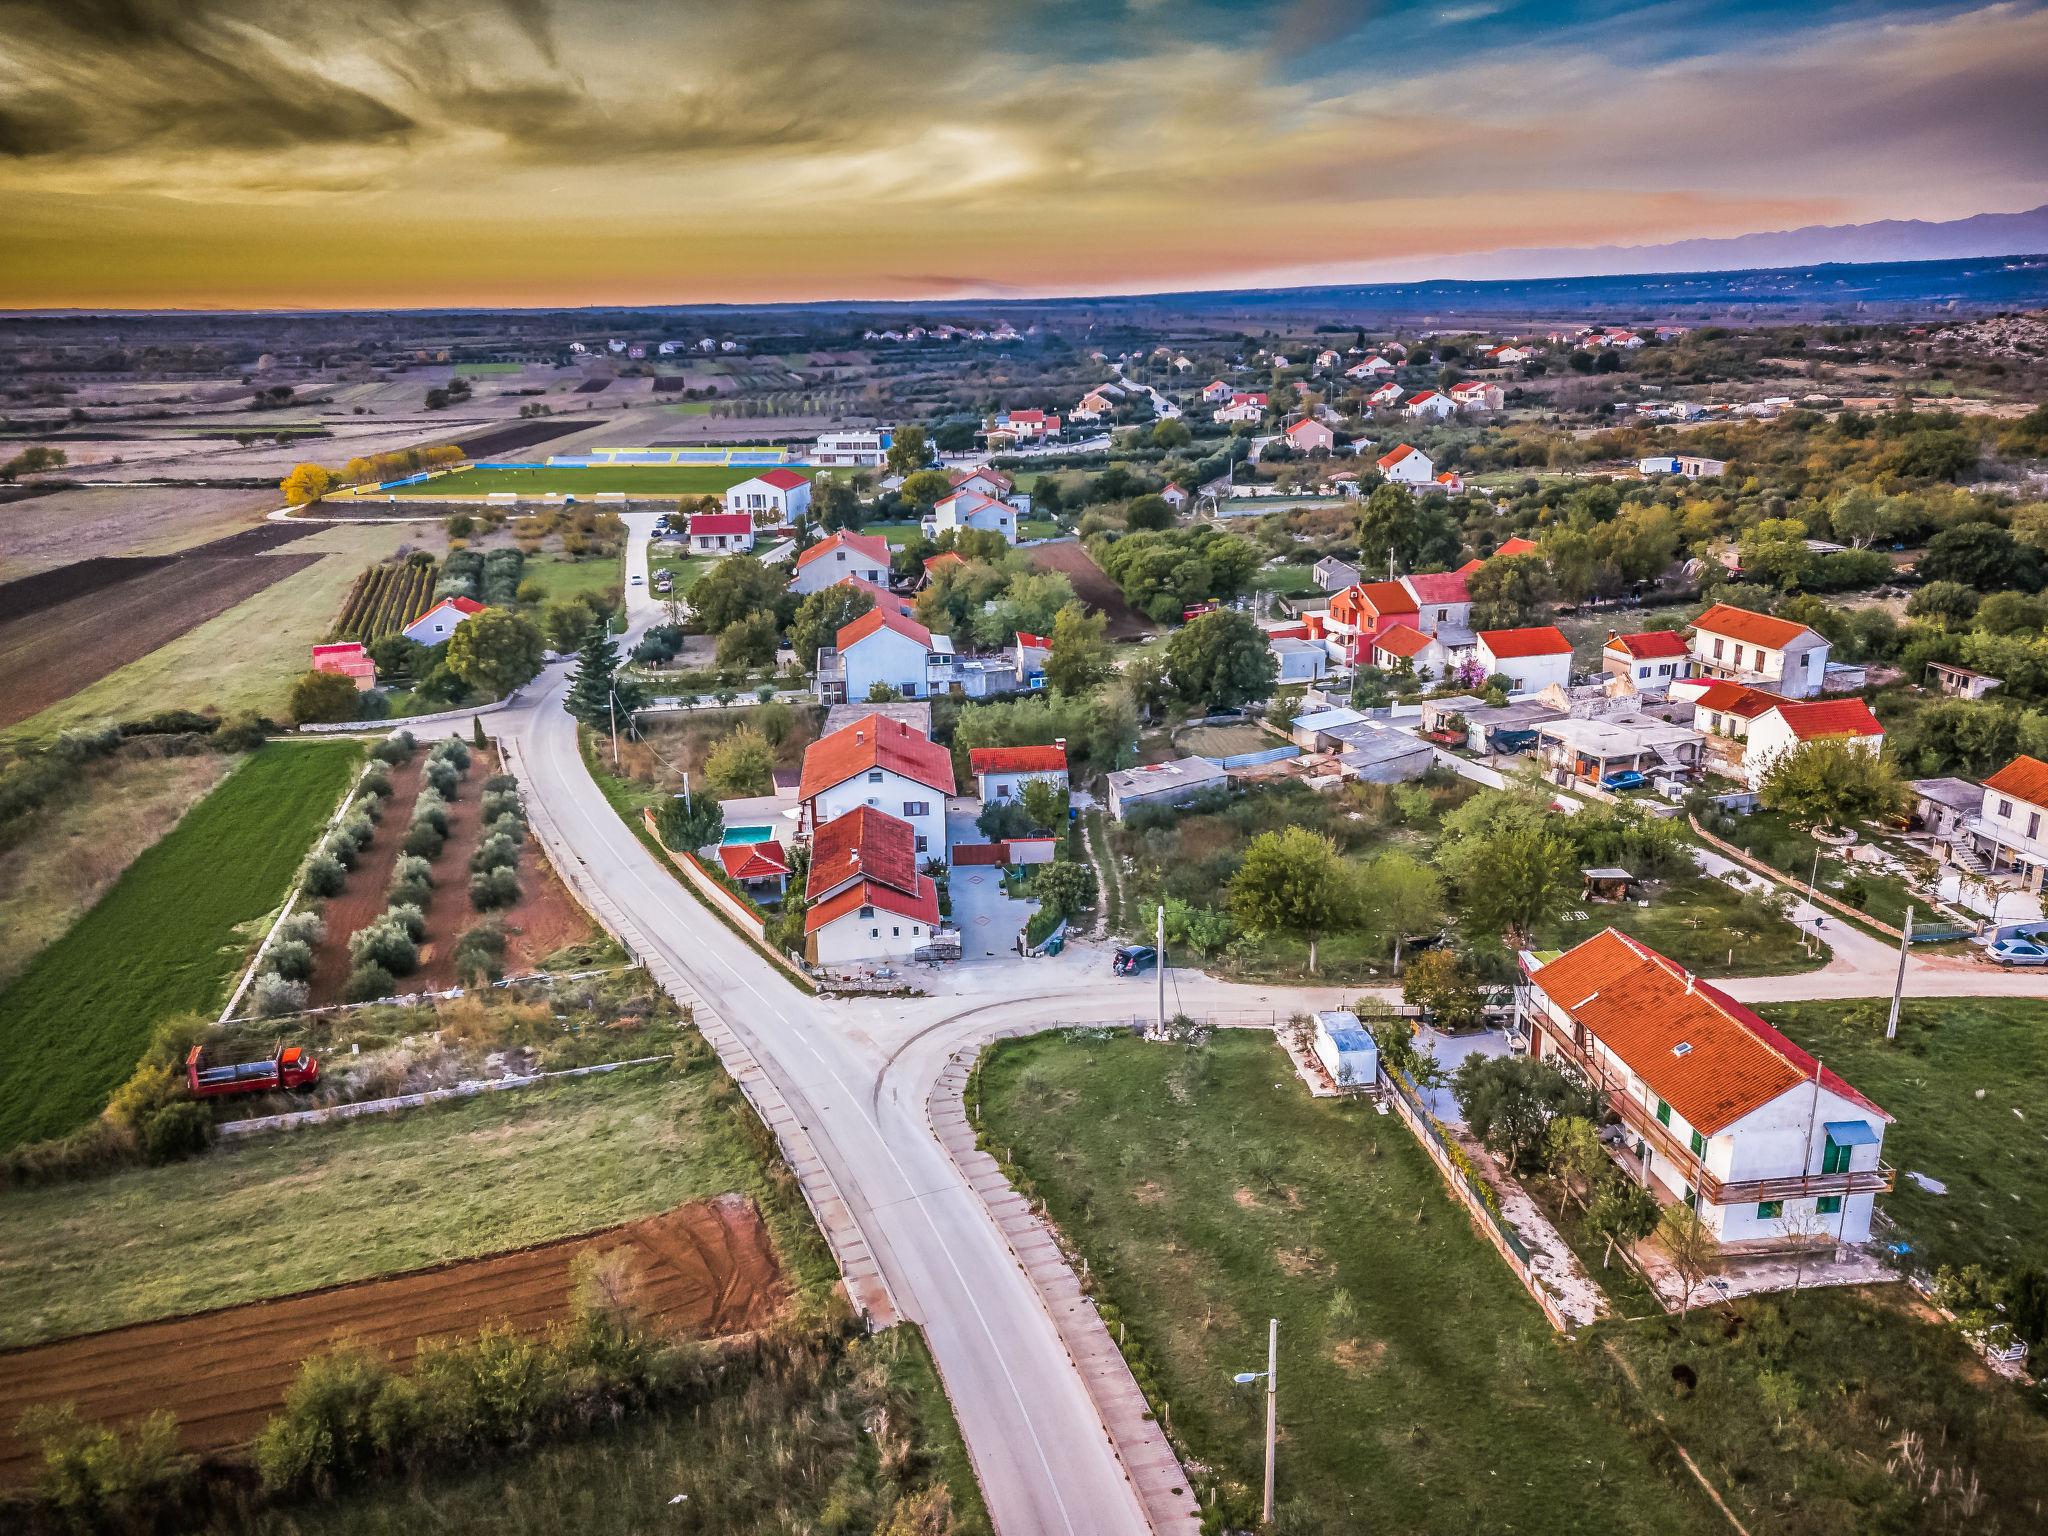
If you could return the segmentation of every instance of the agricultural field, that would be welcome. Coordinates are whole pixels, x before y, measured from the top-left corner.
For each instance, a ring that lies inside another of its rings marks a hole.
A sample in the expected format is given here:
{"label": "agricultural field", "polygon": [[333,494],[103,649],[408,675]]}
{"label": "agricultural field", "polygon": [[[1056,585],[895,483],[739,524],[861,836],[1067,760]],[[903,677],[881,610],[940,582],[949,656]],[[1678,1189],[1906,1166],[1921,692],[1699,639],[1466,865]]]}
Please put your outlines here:
{"label": "agricultural field", "polygon": [[399,563],[381,562],[365,569],[344,604],[332,634],[335,639],[369,641],[398,632],[431,606],[437,571],[431,557],[413,557]]}
{"label": "agricultural field", "polygon": [[232,491],[203,488],[79,486],[0,504],[0,579],[9,580],[92,558],[172,554],[248,528],[277,503],[273,491]]}
{"label": "agricultural field", "polygon": [[1279,1510],[1289,1531],[1418,1533],[1522,1530],[1705,1533],[1725,1529],[1695,1492],[1671,1483],[1644,1444],[1605,1411],[1540,1312],[1444,1190],[1439,1174],[1398,1118],[1376,1116],[1365,1101],[1313,1100],[1299,1085],[1270,1035],[1224,1030],[1203,1048],[1160,1047],[1120,1034],[1044,1035],[995,1047],[978,1076],[982,1127],[991,1145],[1008,1150],[1068,1240],[1087,1256],[1098,1304],[1184,1452],[1210,1470],[1195,1480],[1206,1505],[1220,1497],[1230,1526],[1256,1521],[1263,1394],[1232,1385],[1231,1374],[1264,1364],[1267,1317],[1281,1324]]}
{"label": "agricultural field", "polygon": [[540,588],[540,602],[589,594],[607,600],[615,607],[623,603],[624,554],[576,559],[552,553],[536,554],[526,561],[520,579],[522,588],[530,581]]}
{"label": "agricultural field", "polygon": [[520,1335],[539,1336],[569,1313],[577,1262],[592,1254],[620,1254],[635,1278],[636,1300],[675,1337],[718,1338],[767,1326],[779,1313],[787,1292],[761,1213],[745,1196],[730,1195],[685,1205],[620,1227],[398,1275],[84,1335],[0,1355],[0,1484],[21,1482],[33,1467],[37,1448],[14,1431],[24,1412],[38,1404],[70,1402],[90,1421],[122,1422],[160,1408],[176,1413],[184,1448],[196,1452],[226,1452],[253,1439],[276,1411],[304,1359],[343,1338],[360,1341],[404,1367],[429,1343],[471,1337],[483,1322],[504,1322]]}
{"label": "agricultural field", "polygon": [[0,987],[20,972],[30,959],[72,926],[114,883],[133,860],[161,838],[238,764],[238,759],[211,751],[180,757],[154,757],[132,747],[116,756],[80,766],[76,789],[22,820],[19,837],[0,852]]}
{"label": "agricultural field", "polygon": [[1028,552],[1032,563],[1041,570],[1056,570],[1068,576],[1077,595],[1089,609],[1108,615],[1108,637],[1113,640],[1133,639],[1156,633],[1158,626],[1128,603],[1122,591],[1077,541],[1041,545]]}
{"label": "agricultural field", "polygon": [[155,1023],[181,1013],[217,1008],[253,936],[253,925],[281,902],[302,859],[354,776],[361,749],[353,742],[280,743],[259,750],[132,864],[84,917],[34,959],[0,996],[8,1028],[0,1037],[0,1147],[64,1134],[95,1114],[132,1069]]}
{"label": "agricultural field", "polygon": [[475,378],[516,375],[524,371],[525,364],[502,362],[463,362],[453,365],[453,376],[461,378]]}

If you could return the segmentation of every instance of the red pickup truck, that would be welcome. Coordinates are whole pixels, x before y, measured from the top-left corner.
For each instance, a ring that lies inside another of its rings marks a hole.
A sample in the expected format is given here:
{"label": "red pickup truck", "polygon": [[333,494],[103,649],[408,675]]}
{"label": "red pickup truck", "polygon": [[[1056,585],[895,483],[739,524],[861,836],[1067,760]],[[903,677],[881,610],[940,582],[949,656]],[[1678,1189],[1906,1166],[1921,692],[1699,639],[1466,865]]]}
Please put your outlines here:
{"label": "red pickup truck", "polygon": [[188,1086],[193,1094],[200,1097],[248,1094],[284,1089],[303,1089],[318,1084],[320,1063],[300,1046],[279,1046],[270,1058],[240,1063],[207,1064],[202,1045],[194,1045],[187,1059]]}

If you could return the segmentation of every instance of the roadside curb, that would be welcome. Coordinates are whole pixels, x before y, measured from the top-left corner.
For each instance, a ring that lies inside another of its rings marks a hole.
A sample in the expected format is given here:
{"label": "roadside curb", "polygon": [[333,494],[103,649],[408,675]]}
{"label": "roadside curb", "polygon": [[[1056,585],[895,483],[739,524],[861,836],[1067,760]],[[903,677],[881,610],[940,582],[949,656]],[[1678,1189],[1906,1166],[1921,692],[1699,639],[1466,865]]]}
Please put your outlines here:
{"label": "roadside curb", "polygon": [[[933,1132],[994,1223],[1039,1298],[1089,1396],[1112,1447],[1144,1509],[1150,1529],[1161,1536],[1198,1536],[1202,1521],[1188,1479],[1122,1355],[1067,1262],[1050,1228],[1010,1185],[994,1159],[976,1147],[976,1135],[965,1110],[964,1093],[972,1067],[984,1041],[954,1051],[927,1095],[927,1118]],[[1000,1030],[987,1039],[1013,1038],[1042,1032],[1037,1025]]]}
{"label": "roadside curb", "polygon": [[[558,875],[581,904],[674,999],[691,1010],[693,1021],[780,1146],[784,1158],[839,1267],[849,1302],[873,1329],[894,1326],[901,1314],[864,1234],[810,1136],[751,1050],[681,973],[664,960],[623,909],[595,889],[538,797],[527,797],[529,823],[545,847]],[[517,741],[507,737],[499,741],[508,768],[524,783],[529,782]]]}

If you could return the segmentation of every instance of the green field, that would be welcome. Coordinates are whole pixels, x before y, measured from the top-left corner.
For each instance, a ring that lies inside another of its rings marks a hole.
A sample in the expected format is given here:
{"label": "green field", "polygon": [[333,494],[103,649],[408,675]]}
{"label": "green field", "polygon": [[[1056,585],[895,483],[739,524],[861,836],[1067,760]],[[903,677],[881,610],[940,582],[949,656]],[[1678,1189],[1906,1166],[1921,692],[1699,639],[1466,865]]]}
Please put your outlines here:
{"label": "green field", "polygon": [[252,937],[251,925],[278,907],[310,845],[351,781],[362,749],[354,742],[284,743],[263,748],[188,813],[173,831],[135,860],[118,881],[69,932],[38,955],[0,998],[0,1147],[64,1134],[98,1113],[111,1091],[129,1075],[156,1022],[184,1012],[217,1009]]}
{"label": "green field", "polygon": [[1312,575],[1313,567],[1307,564],[1285,564],[1262,568],[1252,577],[1252,585],[1257,590],[1269,591],[1284,597],[1305,597],[1315,595],[1319,590]]}
{"label": "green field", "polygon": [[462,378],[513,375],[521,372],[523,365],[515,363],[493,362],[465,362],[454,365],[454,376]]}
{"label": "green field", "polygon": [[782,1252],[819,1297],[830,1290],[831,1263],[794,1190],[779,1191],[740,1128],[723,1074],[700,1058],[689,1071],[648,1067],[220,1147],[195,1161],[124,1171],[93,1182],[12,1190],[0,1199],[0,1343],[4,1346],[268,1297],[513,1248],[639,1218],[696,1198],[735,1190],[754,1195],[767,1213]]}
{"label": "green field", "polygon": [[1402,1123],[1358,1101],[1311,1100],[1268,1035],[1226,1031],[1200,1050],[1146,1044],[1130,1036],[1040,1037],[996,1047],[979,1076],[983,1126],[991,1146],[1012,1151],[1066,1236],[1086,1254],[1113,1333],[1126,1329],[1136,1373],[1187,1452],[1214,1472],[1194,1481],[1205,1496],[1220,1483],[1232,1526],[1255,1523],[1263,1404],[1259,1390],[1232,1386],[1231,1374],[1264,1366],[1267,1317],[1280,1319],[1280,1522],[1288,1532],[1706,1532],[1723,1529],[1692,1491],[1672,1484],[1620,1422],[1607,1415],[1536,1306],[1472,1227]]}
{"label": "green field", "polygon": [[379,491],[377,495],[483,497],[493,493],[591,495],[602,493],[622,493],[653,496],[715,495],[774,466],[658,465],[627,465],[621,466],[502,469],[466,468],[411,485]]}
{"label": "green field", "polygon": [[[1884,1003],[1805,1003],[1768,1008],[1770,1020],[1895,1116],[1884,1143],[1884,1159],[1901,1171],[1896,1189],[1880,1198],[1881,1209],[1899,1228],[1919,1267],[1984,1263],[2003,1272],[2023,1262],[2048,1263],[2048,1057],[2048,999],[1914,999],[1906,1001],[1896,1042],[1883,1040]],[[1904,1175],[1914,1169],[1945,1185],[1948,1193],[1935,1195]]]}
{"label": "green field", "polygon": [[1802,948],[1800,928],[1788,919],[1750,899],[1721,879],[1698,874],[1655,883],[1647,888],[1648,907],[1631,902],[1574,904],[1573,910],[1586,913],[1586,921],[1555,920],[1540,927],[1537,941],[1544,947],[1569,948],[1609,926],[1638,939],[1692,971],[1707,976],[1795,974],[1818,969],[1829,961],[1826,950],[1810,955]]}
{"label": "green field", "polygon": [[521,586],[532,581],[543,589],[542,601],[585,595],[594,595],[609,602],[615,608],[623,604],[624,554],[573,560],[554,554],[539,554],[528,559],[522,568]]}

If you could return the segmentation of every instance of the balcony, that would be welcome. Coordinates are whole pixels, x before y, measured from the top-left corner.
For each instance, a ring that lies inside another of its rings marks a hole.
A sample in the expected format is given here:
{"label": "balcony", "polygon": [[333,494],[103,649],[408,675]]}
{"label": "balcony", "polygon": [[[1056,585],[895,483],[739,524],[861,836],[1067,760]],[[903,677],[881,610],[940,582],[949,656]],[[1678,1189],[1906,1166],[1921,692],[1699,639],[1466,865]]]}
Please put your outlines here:
{"label": "balcony", "polygon": [[1533,1009],[1529,1015],[1537,1031],[1546,1036],[1559,1053],[1576,1066],[1585,1080],[1600,1087],[1618,1118],[1680,1172],[1705,1202],[1717,1205],[1743,1205],[1765,1201],[1837,1195],[1886,1193],[1895,1185],[1895,1169],[1881,1162],[1877,1168],[1840,1173],[1805,1173],[1771,1178],[1723,1181],[1707,1168],[1696,1154],[1647,1108],[1623,1092],[1606,1088],[1603,1070],[1580,1050],[1571,1037],[1546,1013]]}

